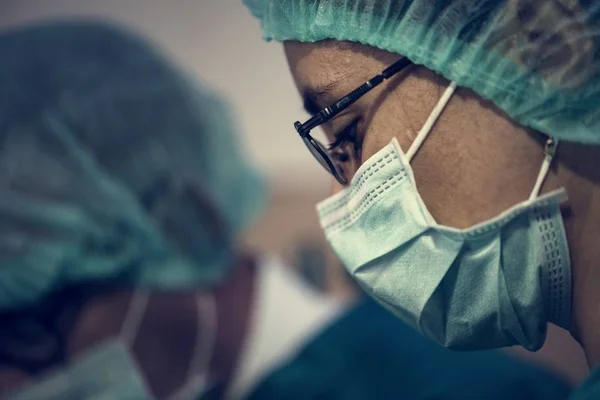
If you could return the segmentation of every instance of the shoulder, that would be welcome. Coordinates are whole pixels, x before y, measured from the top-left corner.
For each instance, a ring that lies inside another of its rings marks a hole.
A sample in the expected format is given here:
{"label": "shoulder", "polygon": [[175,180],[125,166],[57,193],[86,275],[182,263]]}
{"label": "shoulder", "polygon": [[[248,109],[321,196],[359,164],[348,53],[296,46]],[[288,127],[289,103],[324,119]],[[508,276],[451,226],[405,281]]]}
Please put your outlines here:
{"label": "shoulder", "polygon": [[593,400],[600,399],[600,366],[593,371],[585,381],[581,387],[574,392],[572,397],[570,397],[570,400]]}
{"label": "shoulder", "polygon": [[371,301],[366,301],[350,310],[304,348],[296,358],[267,379],[257,393],[263,393],[259,398],[269,392],[276,398],[289,388],[295,388],[289,398],[313,398],[321,396],[334,399],[395,398],[417,398],[440,399],[456,398],[517,399],[565,399],[571,389],[555,377],[497,351],[469,352],[457,352],[442,348],[423,337]]}

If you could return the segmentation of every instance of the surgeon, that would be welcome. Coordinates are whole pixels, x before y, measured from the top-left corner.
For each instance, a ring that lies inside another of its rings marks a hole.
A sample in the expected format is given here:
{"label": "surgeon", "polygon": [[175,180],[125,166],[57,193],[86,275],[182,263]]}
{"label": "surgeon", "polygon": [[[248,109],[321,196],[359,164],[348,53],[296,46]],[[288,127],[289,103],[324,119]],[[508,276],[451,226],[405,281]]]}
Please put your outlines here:
{"label": "surgeon", "polygon": [[433,344],[370,301],[346,305],[313,292],[274,257],[257,254],[238,245],[241,232],[257,216],[266,196],[263,182],[244,157],[227,107],[217,94],[164,59],[149,43],[126,31],[103,23],[62,21],[21,27],[0,33],[0,225],[0,397],[12,400],[77,399],[399,399],[565,399],[570,387],[549,374],[494,352],[454,353]]}
{"label": "surgeon", "polygon": [[[377,301],[417,331],[445,346],[467,350],[503,347],[518,344],[532,351],[543,346],[548,322],[568,329],[584,348],[590,367],[600,366],[600,167],[600,2],[561,0],[476,1],[304,0],[244,0],[253,14],[260,20],[265,40],[282,41],[293,77],[312,118],[296,122],[294,131],[333,179],[335,194],[317,207],[327,239],[354,278]],[[600,398],[600,370],[594,372],[579,398]],[[328,139],[324,144],[315,139],[316,128],[322,128]]]}
{"label": "surgeon", "polygon": [[[221,393],[232,378],[249,323],[255,265],[259,261],[237,247],[238,233],[256,217],[266,198],[262,180],[240,152],[227,107],[218,96],[158,54],[148,43],[125,31],[102,23],[61,21],[14,28],[0,33],[0,256],[0,399],[196,399],[207,393]],[[312,307],[304,321],[309,328],[336,309],[324,301],[322,306]]]}

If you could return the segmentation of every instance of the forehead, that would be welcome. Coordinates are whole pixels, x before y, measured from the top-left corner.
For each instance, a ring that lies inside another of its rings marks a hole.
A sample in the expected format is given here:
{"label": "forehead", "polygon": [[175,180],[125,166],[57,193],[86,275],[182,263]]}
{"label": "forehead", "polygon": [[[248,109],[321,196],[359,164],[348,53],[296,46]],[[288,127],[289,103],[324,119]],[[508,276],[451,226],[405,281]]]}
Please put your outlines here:
{"label": "forehead", "polygon": [[356,70],[360,69],[361,60],[345,42],[331,41],[324,41],[315,43],[285,42],[284,47],[285,51],[291,71],[299,87],[303,87],[311,83],[320,83],[325,84],[332,81],[346,79],[356,74]]}
{"label": "forehead", "polygon": [[390,53],[356,43],[332,40],[327,40],[314,43],[285,42],[284,47],[289,66],[297,86],[302,93],[307,89],[336,87],[334,92],[350,89],[377,74],[399,58],[397,54]]}

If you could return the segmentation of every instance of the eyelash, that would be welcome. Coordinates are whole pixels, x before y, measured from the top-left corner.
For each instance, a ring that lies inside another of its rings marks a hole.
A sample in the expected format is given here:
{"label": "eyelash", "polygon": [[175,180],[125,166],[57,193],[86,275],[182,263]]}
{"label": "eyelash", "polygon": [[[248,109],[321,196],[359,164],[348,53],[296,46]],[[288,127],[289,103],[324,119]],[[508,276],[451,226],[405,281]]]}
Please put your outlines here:
{"label": "eyelash", "polygon": [[335,137],[336,137],[335,141],[328,146],[328,150],[332,151],[337,149],[344,148],[349,144],[353,144],[356,153],[358,150],[358,136],[357,134],[358,120],[354,120],[347,126],[338,133]]}

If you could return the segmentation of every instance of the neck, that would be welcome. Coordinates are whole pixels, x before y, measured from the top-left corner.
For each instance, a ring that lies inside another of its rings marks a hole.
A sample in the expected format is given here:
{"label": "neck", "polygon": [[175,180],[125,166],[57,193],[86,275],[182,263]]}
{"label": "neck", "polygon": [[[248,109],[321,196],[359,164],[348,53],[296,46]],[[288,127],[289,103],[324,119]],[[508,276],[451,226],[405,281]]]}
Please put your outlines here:
{"label": "neck", "polygon": [[[600,282],[600,269],[596,265],[588,264],[579,264],[573,263],[573,300],[572,335],[583,347],[590,368],[594,368],[600,366],[600,292],[597,287]],[[580,253],[577,258],[593,259],[597,260],[600,259],[600,251],[590,246],[587,252],[590,256]],[[595,258],[591,255],[595,252]]]}
{"label": "neck", "polygon": [[[597,285],[600,280],[600,276],[597,272],[594,274],[588,274],[584,271],[574,283],[574,295],[572,333],[573,337],[582,345],[588,362],[588,366],[592,369],[600,366],[600,300],[597,287],[591,287]],[[589,280],[584,280],[587,275]]]}
{"label": "neck", "polygon": [[[600,156],[600,147],[592,147],[563,143],[559,155],[563,160],[562,165],[567,171],[568,175],[565,180],[570,204],[570,213],[564,217],[571,256],[573,287],[573,298],[571,330],[572,335],[583,347],[590,367],[598,367],[600,363],[600,291],[597,287],[600,283],[600,248],[597,243],[600,232],[600,173],[597,168],[597,161]],[[562,150],[563,157],[560,156]]]}

